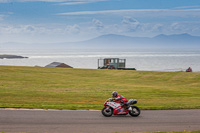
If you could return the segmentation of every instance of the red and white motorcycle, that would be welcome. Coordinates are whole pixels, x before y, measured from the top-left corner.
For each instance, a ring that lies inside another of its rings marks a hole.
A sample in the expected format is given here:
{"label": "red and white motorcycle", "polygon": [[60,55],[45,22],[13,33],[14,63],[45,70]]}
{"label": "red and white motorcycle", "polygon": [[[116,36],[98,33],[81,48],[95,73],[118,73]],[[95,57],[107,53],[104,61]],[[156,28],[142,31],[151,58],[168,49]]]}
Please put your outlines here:
{"label": "red and white motorcycle", "polygon": [[129,106],[137,103],[137,100],[135,99],[131,99],[126,103],[123,101],[120,102],[122,103],[117,103],[112,100],[114,99],[109,98],[109,99],[105,101],[104,106],[104,108],[102,110],[102,114],[107,117],[109,117],[113,115],[127,115],[129,113],[131,116],[136,117],[140,115],[140,109],[136,106]]}

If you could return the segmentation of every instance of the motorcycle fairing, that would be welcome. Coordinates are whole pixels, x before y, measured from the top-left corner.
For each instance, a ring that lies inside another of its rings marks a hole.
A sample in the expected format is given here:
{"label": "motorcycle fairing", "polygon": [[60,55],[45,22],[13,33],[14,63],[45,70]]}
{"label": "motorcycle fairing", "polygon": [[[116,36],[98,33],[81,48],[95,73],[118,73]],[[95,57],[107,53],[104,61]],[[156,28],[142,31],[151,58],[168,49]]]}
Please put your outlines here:
{"label": "motorcycle fairing", "polygon": [[114,115],[123,114],[127,114],[128,112],[128,110],[125,110],[123,106],[119,103],[111,102],[107,102],[107,106],[109,106],[113,108],[113,113]]}
{"label": "motorcycle fairing", "polygon": [[107,105],[113,108],[113,109],[118,108],[122,105],[121,104],[113,102],[107,102]]}

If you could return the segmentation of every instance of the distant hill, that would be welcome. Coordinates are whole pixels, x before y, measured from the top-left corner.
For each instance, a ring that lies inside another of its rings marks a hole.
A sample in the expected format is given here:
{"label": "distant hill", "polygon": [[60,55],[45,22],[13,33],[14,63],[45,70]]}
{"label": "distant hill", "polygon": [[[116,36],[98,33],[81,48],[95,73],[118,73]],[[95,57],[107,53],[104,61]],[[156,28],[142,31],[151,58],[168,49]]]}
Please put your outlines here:
{"label": "distant hill", "polygon": [[186,34],[179,34],[167,35],[161,34],[152,38],[146,37],[132,37],[121,35],[111,34],[103,35],[93,39],[85,41],[74,43],[74,46],[84,47],[91,48],[200,48],[200,36],[192,36],[188,34],[184,33]]}
{"label": "distant hill", "polygon": [[78,42],[79,45],[81,45],[81,44],[88,47],[106,48],[126,48],[127,46],[127,48],[142,47],[138,45],[140,44],[144,44],[146,45],[149,40],[151,40],[150,38],[142,37],[132,37],[121,35],[111,34],[107,34],[109,35],[103,35],[93,39],[81,42]]}
{"label": "distant hill", "polygon": [[200,36],[193,36],[186,33],[182,34],[178,34],[168,35],[161,34],[152,38],[146,37],[133,37],[121,35],[114,34],[110,34],[104,35],[94,38],[90,40],[77,42],[65,42],[61,43],[35,44],[29,44],[21,43],[23,44],[17,43],[10,43],[0,44],[0,48],[64,48],[71,49],[76,48],[81,49],[85,48],[86,49],[112,49],[116,48],[121,49],[121,48],[125,49],[134,48],[200,48]]}
{"label": "distant hill", "polygon": [[200,37],[198,36],[193,36],[186,33],[184,34],[180,34],[166,35],[162,34],[157,36],[153,38],[152,37],[153,42],[158,44],[171,47],[175,47],[180,48],[178,47],[189,48],[200,48]]}

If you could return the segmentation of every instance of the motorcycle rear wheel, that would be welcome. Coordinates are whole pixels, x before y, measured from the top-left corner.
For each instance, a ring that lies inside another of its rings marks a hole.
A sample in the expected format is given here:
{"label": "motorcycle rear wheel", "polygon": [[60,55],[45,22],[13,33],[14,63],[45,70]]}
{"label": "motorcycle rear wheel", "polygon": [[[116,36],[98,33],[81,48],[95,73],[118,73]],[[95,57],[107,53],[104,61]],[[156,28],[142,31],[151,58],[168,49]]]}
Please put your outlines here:
{"label": "motorcycle rear wheel", "polygon": [[102,110],[102,114],[106,117],[108,117],[112,116],[113,112],[113,109],[112,108],[108,108],[108,110],[105,106]]}
{"label": "motorcycle rear wheel", "polygon": [[131,106],[132,109],[129,111],[129,114],[134,117],[136,117],[140,115],[140,109],[136,106]]}

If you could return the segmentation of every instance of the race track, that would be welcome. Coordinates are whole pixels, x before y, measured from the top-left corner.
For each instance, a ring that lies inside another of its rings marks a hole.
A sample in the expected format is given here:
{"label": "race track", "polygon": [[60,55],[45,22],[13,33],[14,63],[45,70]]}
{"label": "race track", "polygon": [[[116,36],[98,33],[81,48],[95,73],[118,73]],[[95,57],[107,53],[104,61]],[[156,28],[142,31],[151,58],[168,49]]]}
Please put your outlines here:
{"label": "race track", "polygon": [[200,130],[200,109],[190,110],[146,110],[142,111],[140,117],[132,117],[128,115],[126,116],[114,116],[107,118],[103,116],[100,111],[71,111],[67,110],[63,111],[50,110],[46,111],[39,110],[8,110],[0,109],[0,132],[10,133],[11,132],[19,133],[23,132],[30,133],[102,133],[125,132],[147,132],[170,131],[182,131],[186,130],[189,131]]}

